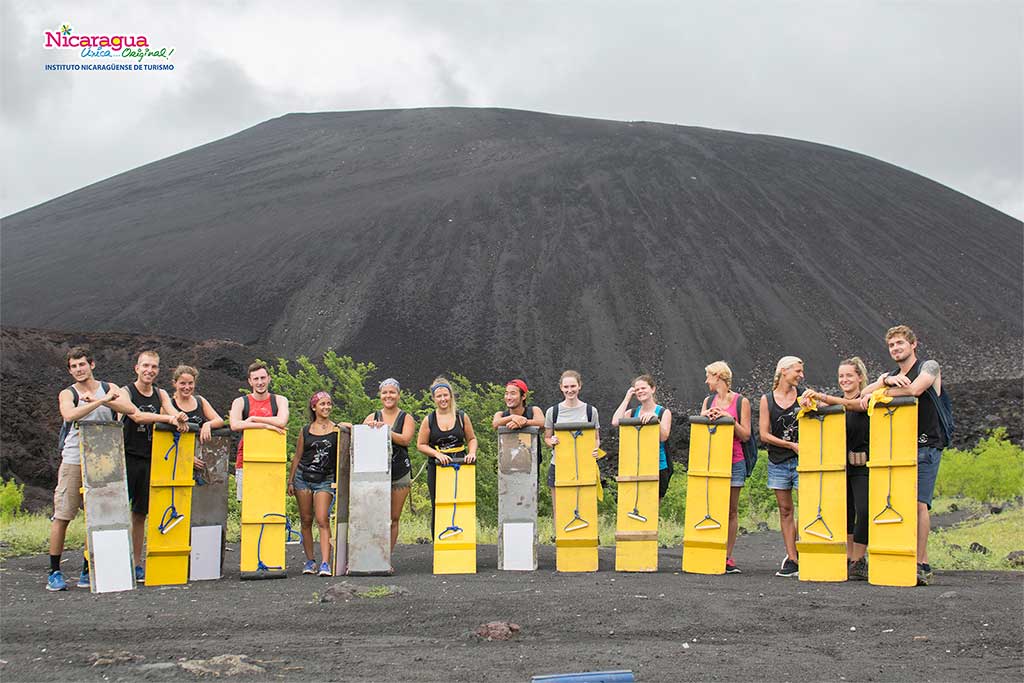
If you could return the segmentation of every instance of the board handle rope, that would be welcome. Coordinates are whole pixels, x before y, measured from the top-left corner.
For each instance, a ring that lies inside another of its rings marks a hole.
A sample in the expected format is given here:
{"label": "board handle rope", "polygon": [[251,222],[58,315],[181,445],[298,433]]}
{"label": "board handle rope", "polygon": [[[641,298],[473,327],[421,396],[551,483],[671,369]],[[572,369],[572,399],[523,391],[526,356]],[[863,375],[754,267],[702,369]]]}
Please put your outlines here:
{"label": "board handle rope", "polygon": [[[710,502],[709,498],[710,476],[705,476],[706,492],[706,513],[704,517],[693,526],[698,530],[711,530],[721,528],[721,523],[710,515]],[[707,474],[710,475],[712,436],[716,433],[717,425],[708,425]]]}
{"label": "board handle rope", "polygon": [[[816,517],[802,529],[807,533],[828,540],[833,540],[833,533],[822,515],[822,504],[823,482],[824,471],[819,469],[819,491],[817,511]],[[811,417],[819,422],[819,467],[823,467],[823,456],[824,436],[823,429],[825,416],[818,414]],[[827,533],[823,533],[811,527],[820,522]]]}
{"label": "board handle rope", "polygon": [[[900,523],[904,521],[903,515],[892,506],[891,501],[892,475],[893,469],[892,465],[893,459],[893,433],[894,429],[893,422],[893,416],[896,411],[895,407],[886,407],[885,413],[889,420],[889,456],[890,466],[888,469],[888,482],[885,507],[876,515],[872,519],[873,523],[878,524],[889,524]],[[891,512],[895,517],[891,516],[882,518],[887,512]]]}
{"label": "board handle rope", "polygon": [[[175,502],[175,491],[176,487],[171,485],[171,501],[169,506],[165,510],[158,526],[158,530],[161,535],[165,535],[176,526],[184,519],[184,515],[180,515],[176,509]],[[176,469],[178,458],[178,449],[180,437],[180,432],[174,432],[172,444],[162,458],[167,461],[173,450],[174,456],[171,477],[172,483],[176,478]]]}
{"label": "board handle rope", "polygon": [[[262,538],[266,522],[261,522],[257,546],[257,572],[265,572],[273,570],[283,570],[283,566],[276,566],[272,567],[265,564],[261,558],[261,546]],[[285,514],[272,512],[263,514],[264,519],[268,517],[279,517],[284,518],[285,523],[286,539],[297,532],[291,526],[290,522]]]}
{"label": "board handle rope", "polygon": [[451,521],[448,527],[438,534],[438,540],[443,540],[457,536],[463,533],[463,529],[455,524],[457,509],[458,478],[460,467],[459,463],[452,463],[446,466],[453,467],[454,473],[453,508]]}
{"label": "board handle rope", "polygon": [[[648,518],[640,513],[638,509],[638,505],[640,486],[640,481],[635,482],[635,494],[633,510],[627,513],[628,517],[640,522],[647,522]],[[636,476],[640,477],[640,457],[641,431],[644,425],[634,425],[637,437],[636,446],[637,455],[636,460]]]}
{"label": "board handle rope", "polygon": [[582,430],[572,431],[573,443],[576,487],[575,506],[573,519],[568,522],[563,529],[566,533],[582,529],[587,527],[591,524],[582,518],[579,513],[580,490],[579,479],[579,470],[578,437],[582,435]]}

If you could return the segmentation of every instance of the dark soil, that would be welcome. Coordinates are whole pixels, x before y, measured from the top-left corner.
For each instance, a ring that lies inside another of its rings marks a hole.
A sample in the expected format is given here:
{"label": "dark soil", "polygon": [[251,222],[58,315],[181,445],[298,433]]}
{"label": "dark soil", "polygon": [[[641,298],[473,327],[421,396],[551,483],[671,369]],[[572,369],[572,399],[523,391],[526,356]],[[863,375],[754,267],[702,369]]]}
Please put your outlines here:
{"label": "dark soil", "polygon": [[[357,587],[391,584],[408,592],[394,596],[318,602],[328,586],[343,581],[298,575],[301,550],[289,546],[289,578],[275,581],[239,582],[236,553],[228,553],[229,572],[223,580],[94,596],[79,588],[56,594],[45,591],[46,557],[8,559],[2,564],[3,663],[0,673],[4,680],[177,680],[194,677],[179,665],[222,655],[243,655],[263,671],[238,677],[252,679],[379,681],[523,681],[542,673],[632,669],[640,681],[715,680],[999,680],[1018,681],[1024,660],[1024,622],[1020,601],[1022,572],[938,572],[931,587],[903,589],[876,587],[866,583],[816,584],[774,577],[783,548],[779,534],[751,534],[739,539],[735,557],[744,574],[712,577],[680,574],[681,549],[662,549],[658,574],[615,574],[613,549],[602,549],[599,573],[569,575],[553,572],[554,548],[542,545],[540,571],[529,573],[497,572],[494,546],[479,548],[480,573],[472,576],[432,576],[430,546],[399,546],[395,558],[396,576],[344,579]],[[510,641],[483,641],[472,632],[492,620],[513,622],[522,628]],[[78,558],[67,559],[68,574],[77,575]]]}

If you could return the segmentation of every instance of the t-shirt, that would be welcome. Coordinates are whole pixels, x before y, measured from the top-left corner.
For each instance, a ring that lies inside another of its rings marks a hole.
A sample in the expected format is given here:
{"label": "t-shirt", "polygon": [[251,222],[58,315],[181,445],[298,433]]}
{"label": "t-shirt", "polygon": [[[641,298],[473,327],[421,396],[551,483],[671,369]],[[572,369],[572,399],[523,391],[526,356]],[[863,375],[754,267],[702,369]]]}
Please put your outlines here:
{"label": "t-shirt", "polygon": [[[265,400],[255,400],[251,395],[243,396],[243,401],[249,401],[249,417],[259,416],[268,417],[273,416],[270,394]],[[236,459],[236,468],[243,468],[243,454],[244,436],[239,441]]]}
{"label": "t-shirt", "polygon": [[[587,404],[583,402],[572,408],[566,407],[563,401],[559,405],[558,423],[587,423]],[[553,411],[553,407],[549,407],[545,413],[545,427],[549,429],[553,427],[552,419]],[[592,419],[596,430],[600,428],[598,412],[596,408],[591,408]]]}

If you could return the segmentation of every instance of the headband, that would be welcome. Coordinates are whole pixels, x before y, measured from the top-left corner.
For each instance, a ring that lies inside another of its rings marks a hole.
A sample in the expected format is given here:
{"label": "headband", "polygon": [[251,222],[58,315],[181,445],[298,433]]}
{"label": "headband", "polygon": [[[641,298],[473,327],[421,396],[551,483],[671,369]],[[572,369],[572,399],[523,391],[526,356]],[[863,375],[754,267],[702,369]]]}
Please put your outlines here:
{"label": "headband", "polygon": [[310,398],[309,405],[310,409],[315,411],[316,406],[319,401],[325,398],[330,399],[330,395],[325,391],[318,391]]}
{"label": "headband", "polygon": [[437,389],[442,388],[447,388],[451,393],[451,388],[449,384],[443,382],[439,382],[431,386],[430,391],[432,395]]}
{"label": "headband", "polygon": [[400,385],[397,379],[393,378],[387,378],[380,382],[378,390],[380,391],[384,388],[388,386],[395,386],[396,390],[401,391]]}

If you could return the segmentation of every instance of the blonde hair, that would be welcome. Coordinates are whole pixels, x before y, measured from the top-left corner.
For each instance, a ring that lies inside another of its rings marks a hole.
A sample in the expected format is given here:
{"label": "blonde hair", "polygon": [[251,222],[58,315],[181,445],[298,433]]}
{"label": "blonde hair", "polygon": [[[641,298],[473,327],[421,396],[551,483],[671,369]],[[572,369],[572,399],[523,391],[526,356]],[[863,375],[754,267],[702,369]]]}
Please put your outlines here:
{"label": "blonde hair", "polygon": [[182,364],[176,367],[172,376],[172,381],[176,382],[182,374],[188,374],[192,375],[194,380],[198,380],[198,370],[191,366]]}
{"label": "blonde hair", "polygon": [[865,364],[861,358],[856,356],[842,360],[840,363],[840,367],[844,365],[852,366],[860,379],[859,384],[859,389],[862,390],[868,385],[867,372]]}
{"label": "blonde hair", "polygon": [[773,379],[773,390],[777,388],[779,384],[782,372],[797,364],[804,364],[801,358],[794,356],[784,356],[778,361]]}
{"label": "blonde hair", "polygon": [[455,394],[450,381],[446,378],[442,376],[437,376],[431,383],[431,389],[430,394],[433,399],[436,389],[441,388],[447,388],[450,394],[451,398],[450,404],[453,412],[457,412],[456,401]]}
{"label": "blonde hair", "polygon": [[727,387],[731,387],[732,377],[732,371],[726,362],[722,361],[715,361],[705,367],[705,373],[716,376],[725,382]]}
{"label": "blonde hair", "polygon": [[897,325],[888,330],[885,337],[885,341],[888,342],[892,337],[901,336],[905,338],[910,345],[916,343],[917,339],[915,334],[911,328],[905,325]]}
{"label": "blonde hair", "polygon": [[567,377],[571,377],[575,379],[578,384],[582,385],[580,373],[574,370],[566,370],[561,374],[559,384]]}

